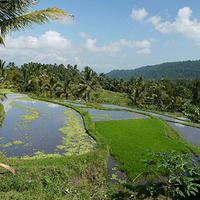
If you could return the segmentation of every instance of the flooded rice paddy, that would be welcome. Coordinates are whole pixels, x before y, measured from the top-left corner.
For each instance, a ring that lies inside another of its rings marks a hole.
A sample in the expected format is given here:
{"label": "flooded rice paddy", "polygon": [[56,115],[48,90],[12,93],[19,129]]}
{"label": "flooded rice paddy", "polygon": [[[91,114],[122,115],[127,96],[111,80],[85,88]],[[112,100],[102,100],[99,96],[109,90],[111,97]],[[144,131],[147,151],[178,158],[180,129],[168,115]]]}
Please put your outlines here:
{"label": "flooded rice paddy", "polygon": [[[200,127],[200,124],[189,122],[185,120],[189,120],[187,118],[183,117],[178,117],[178,119],[173,118],[173,115],[171,118],[170,116],[172,116],[167,113],[165,113],[165,115],[158,114],[150,112],[137,109],[133,109],[131,108],[125,107],[114,105],[109,105],[103,104],[102,106],[106,108],[119,109],[129,110],[135,112],[133,111],[142,113],[146,114],[150,114],[161,118],[167,121],[173,121],[174,123],[178,122],[179,123],[191,124],[195,124],[198,127]],[[167,114],[168,116],[166,116]]]}
{"label": "flooded rice paddy", "polygon": [[83,108],[83,110],[84,110],[88,111],[93,121],[93,122],[100,121],[118,120],[122,120],[135,119],[143,119],[148,118],[150,117],[141,114],[130,112],[120,111],[116,111],[114,110],[110,111],[90,109]]}
{"label": "flooded rice paddy", "polygon": [[180,135],[187,141],[193,145],[200,147],[200,129],[198,128],[193,127],[184,125],[182,124],[175,123],[169,122],[167,122],[172,128],[179,132]]}
{"label": "flooded rice paddy", "polygon": [[65,156],[70,155],[83,154],[92,150],[96,143],[86,132],[83,124],[82,117],[78,113],[71,109],[55,104],[31,100],[24,95],[14,94],[8,94],[8,99],[5,99],[2,103],[6,112],[6,114],[1,128],[0,129],[0,152],[8,157],[22,157],[38,155],[43,156],[51,154],[56,156],[65,155]]}

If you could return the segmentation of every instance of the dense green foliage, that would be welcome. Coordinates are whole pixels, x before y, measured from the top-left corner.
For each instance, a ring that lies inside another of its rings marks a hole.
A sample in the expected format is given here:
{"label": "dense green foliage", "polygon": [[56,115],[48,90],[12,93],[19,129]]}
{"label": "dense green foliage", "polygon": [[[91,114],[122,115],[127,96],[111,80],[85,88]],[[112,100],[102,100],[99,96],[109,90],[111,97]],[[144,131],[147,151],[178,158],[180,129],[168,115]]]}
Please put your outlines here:
{"label": "dense green foliage", "polygon": [[108,141],[110,148],[110,152],[120,164],[120,168],[127,173],[129,178],[133,181],[139,173],[146,171],[146,167],[144,163],[140,160],[149,158],[148,155],[147,150],[158,151],[163,150],[165,151],[176,150],[180,153],[181,152],[185,152],[183,153],[189,152],[188,148],[183,144],[179,141],[172,139],[169,135],[176,133],[170,133],[169,129],[166,129],[164,125],[159,120],[155,119],[146,119],[142,120],[120,121],[98,122],[94,124],[98,130]]}
{"label": "dense green foliage", "polygon": [[[162,150],[162,151],[156,153],[152,152],[149,154],[153,157],[149,160],[144,161],[150,169],[147,174],[154,174],[159,178],[160,182],[156,183],[152,183],[146,186],[149,191],[152,197],[156,197],[158,194],[163,192],[167,199],[173,198],[174,199],[181,199],[185,197],[189,197],[193,195],[195,196],[199,192],[200,184],[196,183],[195,178],[199,177],[200,173],[199,170],[200,168],[195,165],[192,160],[192,153],[184,154],[178,154],[173,150],[169,152],[166,152]],[[165,179],[163,179],[160,174],[164,172]],[[155,172],[152,168],[152,166],[155,167]]]}
{"label": "dense green foliage", "polygon": [[114,70],[106,74],[109,78],[114,78],[118,79],[122,78],[127,80],[131,78],[133,76],[137,78],[141,76],[145,79],[155,79],[168,78],[195,79],[200,78],[200,60],[194,61],[192,61],[188,60],[190,61],[175,62],[171,62],[148,66],[141,67],[133,70]]}

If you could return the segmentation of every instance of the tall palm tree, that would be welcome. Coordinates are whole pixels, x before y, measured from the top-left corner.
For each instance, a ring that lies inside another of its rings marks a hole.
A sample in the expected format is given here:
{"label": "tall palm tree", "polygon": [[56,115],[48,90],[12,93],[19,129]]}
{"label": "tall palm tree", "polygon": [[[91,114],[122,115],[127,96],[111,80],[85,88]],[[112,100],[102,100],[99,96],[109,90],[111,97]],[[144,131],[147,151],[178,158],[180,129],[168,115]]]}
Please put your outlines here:
{"label": "tall palm tree", "polygon": [[82,73],[80,85],[80,87],[78,91],[81,93],[85,92],[86,100],[87,101],[91,100],[90,99],[90,93],[92,90],[96,90],[96,89],[98,86],[97,80],[97,76],[96,72],[91,69],[90,67],[86,66],[84,69],[84,71]]}
{"label": "tall palm tree", "polygon": [[144,104],[144,97],[146,84],[142,76],[140,77],[136,79],[135,80],[133,76],[131,82],[132,83],[132,87],[134,87],[130,90],[129,88],[130,91],[132,91],[132,94],[129,95],[129,97],[132,101],[134,104],[135,105],[138,107],[140,105],[141,107],[143,102]]}
{"label": "tall palm tree", "polygon": [[68,99],[69,94],[71,90],[70,85],[71,80],[66,80],[68,81],[65,81],[63,86],[62,89],[62,93],[61,97],[64,96],[65,96],[66,100]]}
{"label": "tall palm tree", "polygon": [[0,81],[2,82],[4,78],[5,80],[6,74],[6,70],[5,63],[7,62],[0,59]]}
{"label": "tall palm tree", "polygon": [[63,19],[63,18],[67,16],[73,18],[74,16],[63,11],[63,10],[56,7],[49,8],[37,11],[29,12],[28,12],[33,6],[37,4],[40,0],[1,0],[0,3],[0,44],[2,44],[5,46],[4,40],[3,38],[9,33],[15,31],[19,31],[23,30],[23,31],[27,28],[32,28],[37,24],[44,24],[53,20]]}
{"label": "tall palm tree", "polygon": [[50,94],[50,98],[54,97],[53,96],[53,94],[55,91],[56,93],[59,87],[60,90],[61,86],[56,80],[54,77],[51,77],[51,78],[48,83],[45,84],[44,87],[47,92],[48,90]]}

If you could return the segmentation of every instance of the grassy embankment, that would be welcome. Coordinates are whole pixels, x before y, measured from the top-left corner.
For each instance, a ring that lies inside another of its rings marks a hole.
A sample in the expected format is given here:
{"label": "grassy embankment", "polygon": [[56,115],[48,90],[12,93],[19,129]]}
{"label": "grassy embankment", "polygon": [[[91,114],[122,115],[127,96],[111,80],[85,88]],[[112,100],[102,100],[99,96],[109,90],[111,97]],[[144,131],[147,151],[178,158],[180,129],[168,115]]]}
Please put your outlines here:
{"label": "grassy embankment", "polygon": [[[106,199],[107,189],[106,183],[107,173],[107,161],[108,149],[105,141],[95,130],[91,119],[88,113],[79,109],[74,107],[74,109],[82,115],[87,132],[94,138],[95,138],[98,144],[94,149],[94,151],[80,156],[71,156],[63,157],[65,156],[57,157],[52,155],[49,157],[38,156],[29,159],[7,158],[3,155],[0,155],[0,162],[4,163],[18,170],[17,174],[15,176],[4,168],[0,168],[0,199],[49,199],[89,199],[94,197],[97,199]],[[44,99],[50,101],[52,100]]]}
{"label": "grassy embankment", "polygon": [[150,158],[148,154],[147,150],[151,150],[157,152],[161,150],[166,151],[175,150],[179,153],[186,153],[192,151],[199,155],[200,155],[200,151],[198,147],[194,147],[182,139],[179,134],[166,124],[163,120],[156,118],[150,119],[137,120],[119,121],[110,121],[100,122],[94,123],[97,129],[107,140],[110,147],[110,152],[120,164],[120,168],[127,174],[130,180],[134,180],[137,176],[139,174],[146,171],[146,165],[140,160]]}

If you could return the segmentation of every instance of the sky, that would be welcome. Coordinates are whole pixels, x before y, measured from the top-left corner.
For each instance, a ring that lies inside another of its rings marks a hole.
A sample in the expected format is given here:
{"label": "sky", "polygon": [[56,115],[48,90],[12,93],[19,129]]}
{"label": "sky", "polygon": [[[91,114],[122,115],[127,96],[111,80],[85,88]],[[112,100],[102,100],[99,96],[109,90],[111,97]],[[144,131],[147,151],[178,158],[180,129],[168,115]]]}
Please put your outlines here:
{"label": "sky", "polygon": [[5,41],[6,47],[0,45],[0,58],[7,62],[5,63],[14,62],[19,67],[25,63],[34,62],[49,64],[77,65],[80,72],[86,66],[88,66],[98,73],[106,73],[116,69],[133,69],[149,65],[153,65],[168,62],[192,60],[200,60],[200,1],[196,0],[41,0],[32,10],[38,10],[56,6],[75,16],[75,19],[68,18],[43,25],[38,25],[32,29],[27,29],[23,32],[13,32],[5,37]]}

